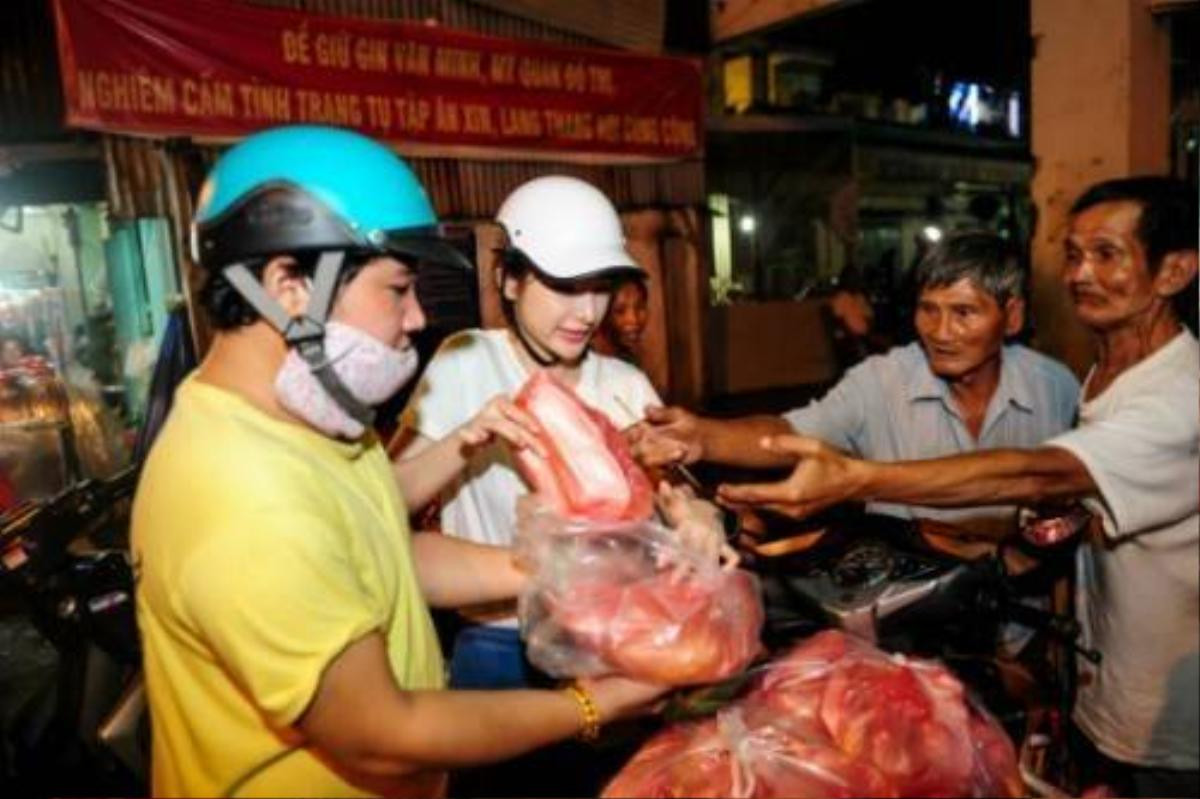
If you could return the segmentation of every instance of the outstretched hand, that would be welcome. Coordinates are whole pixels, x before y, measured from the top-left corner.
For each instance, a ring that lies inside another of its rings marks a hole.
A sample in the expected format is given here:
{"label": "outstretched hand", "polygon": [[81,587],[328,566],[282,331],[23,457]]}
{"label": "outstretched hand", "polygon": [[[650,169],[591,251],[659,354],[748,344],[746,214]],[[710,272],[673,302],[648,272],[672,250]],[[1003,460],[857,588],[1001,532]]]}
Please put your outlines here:
{"label": "outstretched hand", "polygon": [[767,451],[796,458],[797,463],[791,475],[784,480],[772,483],[724,484],[718,488],[718,501],[731,508],[747,507],[762,508],[797,519],[805,518],[838,503],[851,499],[857,480],[856,466],[860,463],[817,439],[798,435],[764,436],[759,445]]}
{"label": "outstretched hand", "polygon": [[457,429],[456,435],[468,451],[474,451],[498,439],[504,440],[516,448],[529,448],[542,457],[548,455],[538,437],[540,428],[536,420],[508,397],[500,395],[493,398],[470,420]]}
{"label": "outstretched hand", "polygon": [[697,416],[678,406],[664,407],[650,406],[645,409],[645,418],[627,432],[627,436],[634,456],[644,467],[653,468],[667,465],[690,464],[702,459],[703,451],[700,439],[699,420]]}

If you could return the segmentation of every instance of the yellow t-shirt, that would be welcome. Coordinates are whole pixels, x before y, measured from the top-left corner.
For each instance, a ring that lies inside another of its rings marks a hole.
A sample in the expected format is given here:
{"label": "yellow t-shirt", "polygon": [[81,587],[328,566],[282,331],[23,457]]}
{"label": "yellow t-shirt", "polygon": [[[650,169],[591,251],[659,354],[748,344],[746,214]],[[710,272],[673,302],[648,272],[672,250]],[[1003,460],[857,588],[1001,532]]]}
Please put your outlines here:
{"label": "yellow t-shirt", "polygon": [[[365,784],[351,784],[300,743],[292,725],[310,703],[324,669],[347,645],[376,629],[386,637],[391,668],[399,687],[411,690],[441,688],[443,665],[434,628],[415,575],[406,513],[380,442],[341,443],[299,425],[272,419],[236,395],[191,378],[180,386],[169,417],[148,458],[134,502],[132,542],[138,580],[137,604],[153,733],[152,794],[156,796],[358,796],[373,793]],[[440,781],[430,773],[401,792],[418,793]]]}

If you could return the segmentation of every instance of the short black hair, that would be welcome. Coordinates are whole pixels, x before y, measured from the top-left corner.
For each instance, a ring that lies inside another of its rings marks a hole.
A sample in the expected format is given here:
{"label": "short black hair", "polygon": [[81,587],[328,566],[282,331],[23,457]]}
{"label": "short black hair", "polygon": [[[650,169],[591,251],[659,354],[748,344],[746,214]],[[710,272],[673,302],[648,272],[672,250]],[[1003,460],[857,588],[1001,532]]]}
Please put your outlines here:
{"label": "short black hair", "polygon": [[[262,317],[258,312],[227,279],[221,270],[211,270],[207,274],[199,293],[200,303],[214,328],[218,330],[230,330],[253,324]],[[374,258],[380,257],[381,253],[373,251],[348,251],[338,278],[338,289],[352,281],[365,265]],[[320,252],[311,251],[284,255],[295,259],[299,273],[310,277],[314,275]],[[261,280],[263,271],[272,258],[276,256],[247,260],[246,266],[255,278]]]}
{"label": "short black hair", "polygon": [[505,294],[505,281],[511,277],[519,282],[525,275],[533,271],[533,264],[525,255],[515,248],[506,247],[497,251],[499,259],[497,287],[502,313],[507,324],[511,327],[516,325],[514,303]]}
{"label": "short black hair", "polygon": [[1012,298],[1023,298],[1027,271],[1024,267],[1015,249],[1002,237],[988,231],[962,231],[948,234],[929,251],[917,266],[915,280],[917,294],[929,288],[950,286],[965,278],[990,295],[1001,308]]}
{"label": "short black hair", "polygon": [[647,278],[643,275],[634,276],[629,275],[615,278],[612,285],[612,291],[614,295],[627,285],[632,285],[637,289],[643,301],[649,300],[649,291],[647,283]]}
{"label": "short black hair", "polygon": [[1198,249],[1198,227],[1197,189],[1182,180],[1161,176],[1136,176],[1105,181],[1091,186],[1072,204],[1069,213],[1074,216],[1096,205],[1111,202],[1135,202],[1141,209],[1136,235],[1147,254],[1147,265],[1152,275],[1156,273],[1166,255],[1173,252]]}

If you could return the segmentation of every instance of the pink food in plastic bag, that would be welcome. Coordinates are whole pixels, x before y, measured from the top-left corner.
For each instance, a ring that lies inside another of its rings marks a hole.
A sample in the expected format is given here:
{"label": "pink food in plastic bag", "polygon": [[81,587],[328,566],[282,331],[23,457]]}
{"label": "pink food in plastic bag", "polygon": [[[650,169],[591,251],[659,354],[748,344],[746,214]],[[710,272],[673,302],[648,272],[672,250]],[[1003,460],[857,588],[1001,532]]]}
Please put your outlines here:
{"label": "pink food in plastic bag", "polygon": [[546,459],[527,449],[516,451],[517,463],[532,486],[560,516],[570,518],[617,522],[638,521],[649,518],[653,512],[653,489],[646,475],[636,463],[622,435],[604,415],[583,403],[574,392],[546,371],[540,371],[528,380],[516,397],[516,404],[534,417],[543,429],[539,439],[549,455]]}
{"label": "pink food in plastic bag", "polygon": [[1018,758],[1013,743],[994,720],[973,712],[970,722],[970,737],[975,749],[971,781],[974,795],[985,797],[1010,797],[1026,795],[1026,791],[1017,766]]}
{"label": "pink food in plastic bag", "polygon": [[838,747],[847,753],[867,760],[901,787],[903,796],[970,796],[973,749],[968,734],[968,715],[960,682],[941,667],[931,664],[900,664],[886,660],[862,659],[835,670],[826,685],[821,714]]}
{"label": "pink food in plastic bag", "polygon": [[766,704],[806,725],[810,738],[815,728],[825,731],[833,745],[850,756],[869,762],[896,786],[901,796],[1020,796],[1021,787],[1015,750],[1000,725],[970,705],[959,680],[941,665],[927,660],[888,655],[867,643],[836,630],[828,630],[805,640],[771,665],[748,701]]}
{"label": "pink food in plastic bag", "polygon": [[606,788],[603,797],[739,797],[761,799],[777,797],[896,797],[895,788],[875,769],[865,762],[857,761],[834,748],[809,743],[791,730],[787,718],[778,723],[762,723],[748,716],[745,708],[733,707],[711,719],[668,728],[643,747]]}
{"label": "pink food in plastic bag", "polygon": [[[825,631],[808,639],[771,664],[748,696],[722,712],[723,716],[735,710],[745,729],[730,736],[728,720],[717,726],[692,725],[686,742],[671,728],[636,755],[609,787],[606,796],[675,796],[690,795],[744,797],[789,796],[1020,796],[1023,790],[1014,749],[1002,727],[967,700],[960,682],[940,665],[929,661],[892,656],[839,631]],[[797,771],[792,764],[806,763],[806,770]],[[686,788],[675,792],[678,779]]]}
{"label": "pink food in plastic bag", "polygon": [[738,571],[678,575],[666,570],[625,584],[603,578],[579,580],[548,602],[553,619],[582,646],[598,654],[618,672],[636,678],[672,685],[698,684],[720,680],[742,671],[760,651],[759,635],[764,619],[755,583],[749,573]]}
{"label": "pink food in plastic bag", "polygon": [[695,797],[703,799],[732,796],[732,779],[733,759],[730,749],[717,743],[716,718],[702,722],[676,725],[666,729],[650,740],[621,771],[602,793],[603,797],[643,797],[652,798]]}
{"label": "pink food in plastic bag", "polygon": [[835,665],[850,649],[868,651],[868,646],[853,638],[836,631],[826,631],[813,636],[791,650],[781,658],[772,662],[759,681],[753,699],[779,716],[790,719],[793,726],[810,740],[822,740],[833,746],[833,740],[822,715],[822,709],[826,687]]}

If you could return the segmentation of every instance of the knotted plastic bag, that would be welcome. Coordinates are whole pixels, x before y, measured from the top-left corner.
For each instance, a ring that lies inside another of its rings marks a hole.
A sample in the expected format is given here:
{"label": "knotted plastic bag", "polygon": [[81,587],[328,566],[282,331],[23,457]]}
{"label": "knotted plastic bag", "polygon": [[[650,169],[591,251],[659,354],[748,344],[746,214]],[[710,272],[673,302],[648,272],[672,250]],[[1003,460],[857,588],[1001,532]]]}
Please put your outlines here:
{"label": "knotted plastic bag", "polygon": [[787,716],[764,716],[761,709],[746,705],[735,705],[706,720],[669,727],[646,744],[605,789],[603,797],[725,797],[765,799],[771,797],[895,797],[895,787],[871,765],[846,755],[822,740],[810,740],[798,733]]}
{"label": "knotted plastic bag", "polygon": [[[702,734],[691,728],[670,728],[640,751],[607,788],[605,796],[667,796],[688,795],[745,797],[926,796],[998,797],[1023,795],[1015,750],[1003,729],[968,697],[958,679],[936,662],[890,655],[837,630],[814,635],[768,665],[750,693],[728,708]],[[728,717],[735,710],[744,729],[731,736]],[[714,749],[723,753],[725,770],[712,766]],[[684,791],[674,793],[673,780],[689,780]]]}
{"label": "knotted plastic bag", "polygon": [[531,576],[518,602],[521,628],[531,662],[556,677],[593,676],[612,673],[670,685],[699,684],[723,679],[743,670],[761,650],[759,638],[764,617],[757,581],[746,571],[722,570],[716,562],[684,548],[671,531],[652,522],[613,525],[564,520],[543,507],[518,519],[517,556]]}

